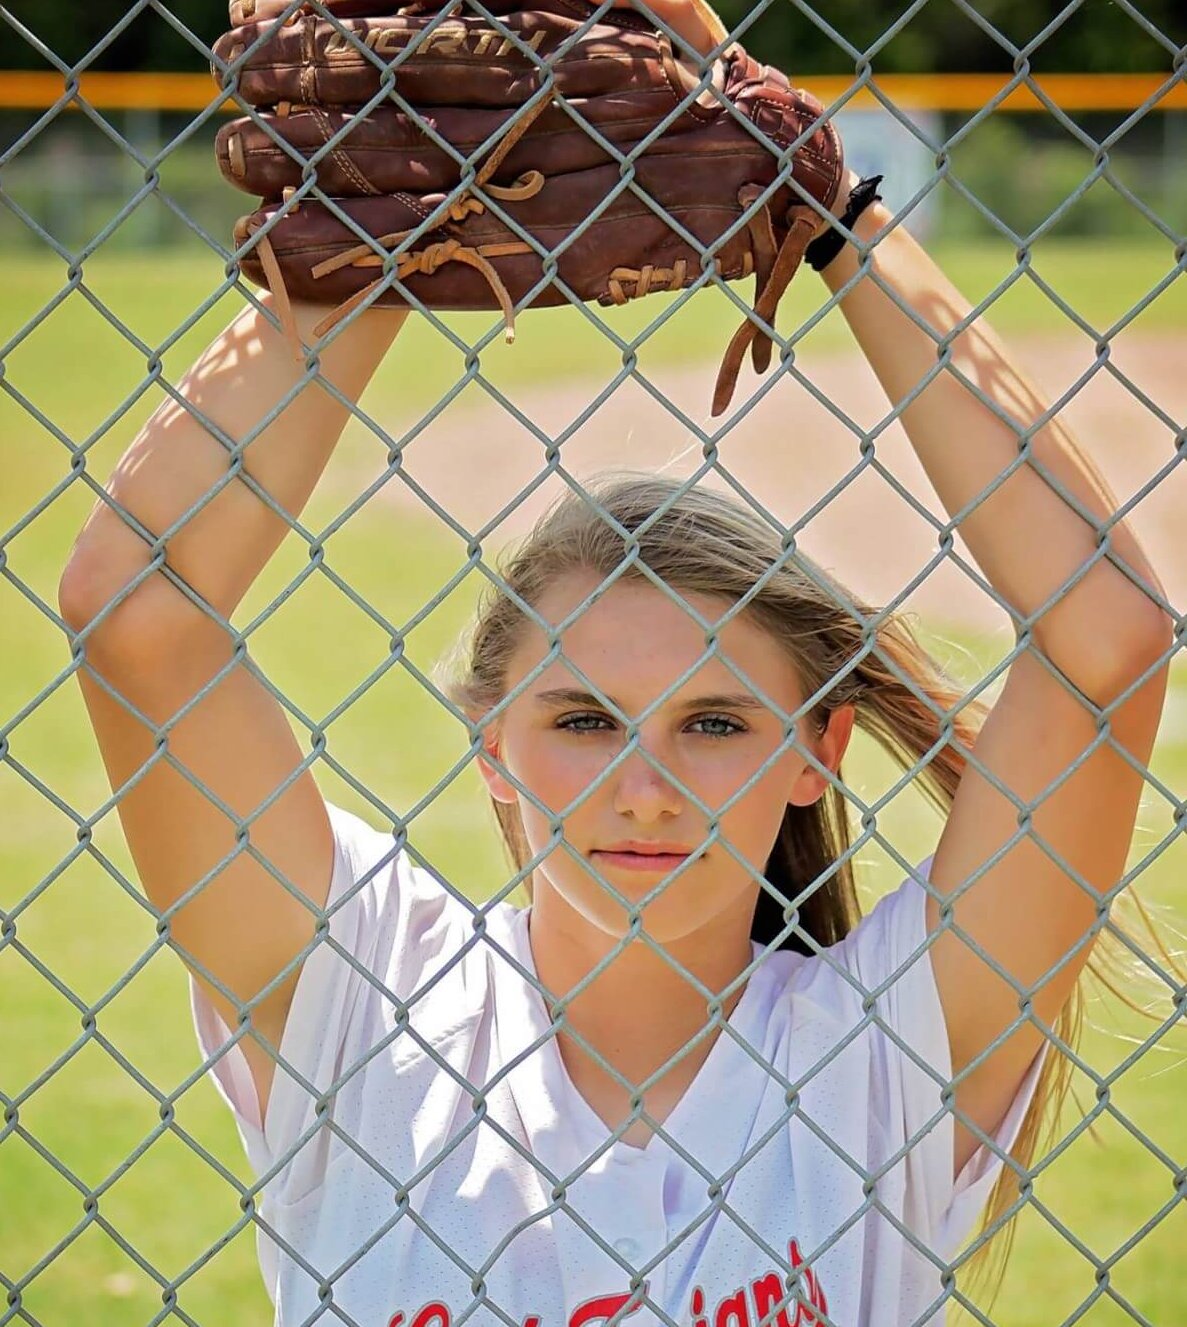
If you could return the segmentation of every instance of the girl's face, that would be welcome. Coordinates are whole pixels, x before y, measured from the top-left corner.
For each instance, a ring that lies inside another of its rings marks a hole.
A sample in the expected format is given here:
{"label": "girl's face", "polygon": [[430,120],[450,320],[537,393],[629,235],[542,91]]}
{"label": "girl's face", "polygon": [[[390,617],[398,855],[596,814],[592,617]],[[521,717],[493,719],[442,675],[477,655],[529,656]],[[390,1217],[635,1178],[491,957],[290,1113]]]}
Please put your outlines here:
{"label": "girl's face", "polygon": [[[633,905],[663,883],[667,875],[688,863],[643,910],[643,924],[655,940],[678,940],[730,907],[753,907],[761,875],[788,803],[810,804],[828,784],[795,748],[783,749],[783,722],[761,695],[790,715],[803,701],[794,667],[779,644],[743,614],[733,619],[719,632],[717,653],[696,665],[705,649],[703,630],[683,607],[653,586],[620,579],[562,633],[563,657],[552,662],[505,709],[485,745],[563,825],[563,838],[534,870],[535,887],[552,887],[585,919],[616,938],[626,933],[629,913],[597,879],[598,872]],[[484,760],[482,770],[492,793],[500,801],[517,803],[533,855],[545,849],[553,832],[549,816]],[[852,706],[835,711],[825,736],[812,734],[806,715],[796,721],[797,738],[835,772],[852,728]],[[552,625],[563,621],[601,582],[594,574],[574,574],[555,583],[537,608]],[[532,623],[512,660],[507,688],[516,686],[548,653],[546,634]],[[626,745],[626,727],[602,704],[582,674],[638,725],[638,746],[593,787]],[[718,596],[687,594],[682,597],[711,624],[731,606]],[[695,665],[695,670],[643,720],[638,716]],[[720,838],[705,848],[710,816],[717,816]]]}

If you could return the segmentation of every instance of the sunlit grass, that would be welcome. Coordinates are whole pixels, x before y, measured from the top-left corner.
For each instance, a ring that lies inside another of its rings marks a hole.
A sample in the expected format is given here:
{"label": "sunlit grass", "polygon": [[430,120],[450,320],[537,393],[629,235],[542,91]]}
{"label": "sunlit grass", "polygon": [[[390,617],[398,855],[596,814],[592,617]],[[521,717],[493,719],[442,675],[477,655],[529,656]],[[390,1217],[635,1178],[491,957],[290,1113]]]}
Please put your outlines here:
{"label": "sunlit grass", "polygon": [[[191,1275],[186,1272],[243,1221],[238,1192],[179,1136],[182,1129],[244,1183],[250,1177],[228,1114],[205,1079],[180,1094],[173,1127],[162,1127],[160,1100],[175,1093],[197,1064],[182,970],[172,953],[157,953],[125,986],[122,976],[158,943],[152,916],[140,903],[114,810],[99,818],[91,851],[80,846],[76,826],[106,804],[110,792],[74,679],[68,646],[50,617],[59,573],[92,499],[81,477],[71,478],[69,446],[98,434],[85,468],[100,482],[160,395],[154,387],[124,412],[146,363],[76,294],[7,358],[0,407],[0,527],[13,530],[0,587],[4,664],[0,672],[0,720],[10,740],[0,779],[4,821],[0,902],[12,925],[0,945],[0,1094],[19,1103],[0,1139],[0,1274],[22,1287],[20,1321],[124,1327],[160,1312],[162,1285],[183,1277],[177,1305],[198,1323],[263,1324],[271,1320],[248,1226]],[[466,747],[459,725],[405,672],[394,668],[327,728],[330,755],[398,812],[422,800]],[[315,722],[339,705],[389,653],[389,638],[321,576],[313,576],[254,636],[253,653],[270,677]],[[1094,1139],[1081,1136],[1036,1182],[1035,1196],[1104,1262],[1175,1196],[1173,1171],[1109,1118]],[[464,562],[459,541],[374,500],[327,542],[326,563],[395,626],[406,622]],[[1050,1327],[1098,1292],[1095,1268],[1034,1208],[1024,1214],[996,1320],[1014,1327]],[[412,822],[412,843],[470,898],[484,899],[507,879],[477,775],[471,768]],[[152,347],[215,287],[217,274],[188,260],[154,262],[151,284],[141,264],[97,259],[87,267],[87,283]],[[493,341],[481,361],[500,382],[525,382],[612,360],[603,337],[576,312],[524,316],[515,348]],[[1177,1323],[1187,1302],[1182,1202],[1111,1269],[1111,1286],[1152,1323]],[[1119,1076],[1110,1100],[1181,1169],[1187,1146],[1182,1037]],[[1153,248],[1120,262],[1113,247],[1087,280],[1086,248],[1051,251],[1048,277],[1075,293],[1078,308],[1106,325],[1147,289],[1165,260]],[[363,402],[379,419],[407,397],[424,403],[458,374],[462,358],[429,326],[416,327]],[[666,326],[649,353],[713,360],[734,324],[735,312],[709,293]],[[479,583],[471,575],[406,640],[407,657],[426,673],[464,626]],[[1187,787],[1187,676],[1179,671],[1151,774],[1180,798]],[[0,332],[6,339],[53,294],[63,275],[44,262],[6,272]],[[921,860],[939,827],[916,793],[904,793],[879,814],[879,830],[906,859]],[[1095,1006],[1084,1055],[1105,1073],[1133,1049],[1113,1032],[1145,1037],[1157,1026],[1112,1004]],[[1142,874],[1143,896],[1187,914],[1183,836]],[[845,772],[855,791],[870,802],[898,778],[889,761],[859,736]],[[933,644],[969,682],[998,657],[1001,642],[971,639],[945,627]],[[250,593],[240,620],[250,621],[306,562],[298,542],[290,539]],[[208,315],[164,357],[173,378],[239,306],[235,296]],[[974,298],[997,280],[1000,254],[967,249],[948,265]],[[1172,831],[1171,806],[1151,787],[1133,849],[1137,861]],[[1001,309],[1005,325],[1054,327],[1046,299],[1025,282]],[[902,878],[885,851],[862,855],[866,902]],[[367,816],[366,802],[323,765],[318,776],[328,797]],[[615,312],[614,326],[638,331],[665,305],[663,300]],[[1079,1320],[1094,1327],[1133,1321],[1105,1296]],[[1145,317],[1183,321],[1182,294],[1169,292]],[[312,500],[307,521],[320,528],[336,515],[329,492]],[[493,324],[474,314],[449,323],[472,341]],[[105,1222],[160,1272],[158,1283],[98,1223]],[[813,298],[805,284],[785,322],[791,328]],[[17,392],[47,418],[38,424],[12,393]],[[99,863],[101,853],[128,882],[127,889]],[[123,1171],[128,1156],[159,1134],[135,1164]],[[119,1066],[113,1050],[137,1068],[141,1083]],[[1086,1106],[1094,1100],[1087,1078],[1077,1088]],[[61,1248],[27,1286],[28,1273]]]}

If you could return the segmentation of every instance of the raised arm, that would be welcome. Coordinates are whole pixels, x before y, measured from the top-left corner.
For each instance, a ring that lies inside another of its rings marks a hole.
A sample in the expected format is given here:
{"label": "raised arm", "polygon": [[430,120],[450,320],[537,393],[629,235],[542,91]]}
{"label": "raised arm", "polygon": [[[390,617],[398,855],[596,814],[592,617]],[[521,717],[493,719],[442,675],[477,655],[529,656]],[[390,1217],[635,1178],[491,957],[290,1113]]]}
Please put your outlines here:
{"label": "raised arm", "polygon": [[[960,1114],[993,1133],[1045,1034],[1030,1016],[1053,1024],[1090,954],[1101,893],[1114,887],[1124,872],[1142,790],[1141,770],[1151,756],[1165,695],[1172,621],[1157,604],[1164,591],[1107,484],[983,318],[961,331],[972,308],[916,241],[877,203],[860,216],[853,230],[863,243],[873,242],[871,269],[856,281],[860,257],[851,245],[824,271],[832,290],[844,290],[842,310],[893,405],[901,405],[905,431],[950,517],[977,503],[958,527],[994,591],[1019,617],[1032,618],[1030,648],[1018,656],[974,747],[975,764],[966,769],[935,855],[930,881],[941,897],[953,895],[952,927],[941,925],[939,899],[929,899],[929,928],[938,933],[931,956],[948,1027]],[[976,1148],[975,1133],[958,1124],[955,1163],[958,1171]],[[1129,572],[1098,556],[1098,531],[1108,522],[1110,544]],[[1056,484],[1072,497],[1083,516],[1056,491]],[[1019,460],[1024,439],[1030,439],[1030,456]],[[1017,1028],[988,1055],[991,1043]],[[1108,740],[1101,736],[1107,706]]]}
{"label": "raised arm", "polygon": [[[226,622],[290,526],[231,471],[229,451],[198,418],[170,398],[156,411],[126,452],[80,533],[61,580],[58,599],[64,620],[85,642],[85,663],[78,675],[140,880],[153,906],[165,911],[207,876],[211,879],[172,916],[171,935],[194,966],[208,970],[233,999],[203,980],[205,990],[230,1028],[239,1026],[238,1002],[253,1000],[300,953],[314,935],[313,908],[325,904],[332,865],[332,841],[325,807],[280,704],[242,663],[236,663]],[[286,342],[259,312],[249,306],[204,351],[180,385],[179,394],[237,444],[303,379]],[[243,450],[242,469],[293,519],[301,512],[345,425],[348,409],[314,377]],[[351,402],[358,398],[407,316],[407,310],[367,310],[321,351],[321,374]],[[297,978],[295,971],[251,1011],[254,1033],[277,1045]],[[158,538],[212,492],[214,496],[166,538],[166,564],[195,593],[196,603],[151,565],[151,546],[136,526]],[[241,1042],[265,1107],[275,1061],[250,1035]],[[295,311],[306,345],[323,310],[299,305]],[[308,908],[272,874],[281,875],[308,899]],[[250,821],[245,844],[239,840],[239,819]],[[220,680],[188,710],[193,699],[218,676]]]}
{"label": "raised arm", "polygon": [[[1032,456],[1099,521],[1113,517],[1117,503],[1101,475],[1058,417],[1043,421],[1048,405],[983,316],[965,331],[956,331],[971,312],[970,304],[902,225],[882,233],[871,256],[871,270],[842,298],[841,309],[891,402],[897,404],[924,386],[902,412],[903,425],[947,511],[954,514],[985,491],[1011,466],[1017,466],[1021,432],[1035,428]],[[1020,614],[1031,616],[1096,553],[1096,530],[1063,501],[1032,465],[1022,465],[1000,488],[961,520],[960,532],[995,589]],[[1132,634],[1158,634],[1169,625],[1149,598],[1112,564],[1102,560],[1067,594],[1043,612],[1032,629],[1049,656],[1069,665],[1073,676],[1089,684],[1127,662]],[[1110,529],[1111,545],[1143,582],[1161,593],[1161,587],[1132,530],[1121,520]],[[833,292],[844,289],[858,271],[858,251],[848,245],[822,274]],[[892,222],[892,213],[876,202],[858,218],[855,234],[869,243]],[[1127,627],[1127,632],[1101,632],[1102,620]],[[1036,558],[1036,534],[1042,535],[1042,558]],[[942,347],[949,367],[939,366]]]}

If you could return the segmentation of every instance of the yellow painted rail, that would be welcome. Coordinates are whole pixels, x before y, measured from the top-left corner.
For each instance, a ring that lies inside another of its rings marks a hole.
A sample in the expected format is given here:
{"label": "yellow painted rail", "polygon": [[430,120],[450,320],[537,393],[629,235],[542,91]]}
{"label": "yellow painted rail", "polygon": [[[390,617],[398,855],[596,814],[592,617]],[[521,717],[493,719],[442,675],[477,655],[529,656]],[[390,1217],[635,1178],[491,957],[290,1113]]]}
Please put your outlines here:
{"label": "yellow painted rail", "polygon": [[[1187,110],[1187,84],[1181,78],[1166,87],[1168,78],[1157,74],[1048,74],[1035,77],[1034,82],[1050,100],[1066,111],[1130,111],[1140,107],[1161,91],[1151,110]],[[218,88],[207,73],[119,73],[83,72],[78,93],[97,109],[153,109],[167,111],[202,111],[218,100]],[[1001,93],[1010,80],[1002,74],[899,74],[878,77],[875,84],[885,99],[904,110],[969,111],[980,109]],[[0,71],[0,108],[44,110],[56,104],[65,96],[65,80],[55,72]],[[800,79],[828,106],[853,86],[852,78],[832,75]],[[1000,104],[1000,109],[1023,112],[1044,109],[1032,90],[1024,85],[1013,89]],[[863,87],[846,104],[857,108],[878,105],[873,92]],[[228,97],[220,109],[236,111],[236,103]],[[66,108],[78,109],[73,97]]]}

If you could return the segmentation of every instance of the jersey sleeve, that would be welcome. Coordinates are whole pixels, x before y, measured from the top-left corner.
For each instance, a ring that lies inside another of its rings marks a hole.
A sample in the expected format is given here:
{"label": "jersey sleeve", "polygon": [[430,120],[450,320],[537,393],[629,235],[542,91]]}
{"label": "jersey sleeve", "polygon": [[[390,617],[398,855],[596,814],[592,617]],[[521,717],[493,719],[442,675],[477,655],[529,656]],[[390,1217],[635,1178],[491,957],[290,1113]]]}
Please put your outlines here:
{"label": "jersey sleeve", "polygon": [[263,1192],[270,1203],[291,1203],[316,1190],[324,1179],[330,1142],[318,1127],[326,1113],[326,1098],[350,1066],[366,1055],[378,1021],[377,1005],[415,985],[426,954],[440,948],[441,932],[466,907],[428,872],[413,865],[390,832],[381,833],[350,812],[328,805],[334,841],[334,865],[326,906],[328,929],[320,934],[302,966],[283,1033],[266,1118],[261,1119],[257,1094],[247,1062],[220,1016],[191,975],[190,998],[197,1039],[219,1092],[232,1111],[251,1167],[257,1176],[268,1175]]}
{"label": "jersey sleeve", "polygon": [[941,1097],[953,1074],[946,1024],[930,957],[926,912],[927,890],[917,877],[928,878],[933,858],[929,857],[893,892],[882,898],[845,940],[831,950],[869,992],[878,992],[874,1008],[882,1031],[881,1050],[888,1060],[897,1062],[886,1080],[900,1085],[902,1145],[909,1149],[906,1155],[909,1224],[922,1234],[937,1257],[950,1258],[969,1234],[1003,1167],[1002,1156],[1013,1147],[1034,1093],[1048,1045],[1039,1049],[993,1139],[996,1151],[982,1143],[952,1183],[956,1119]]}

